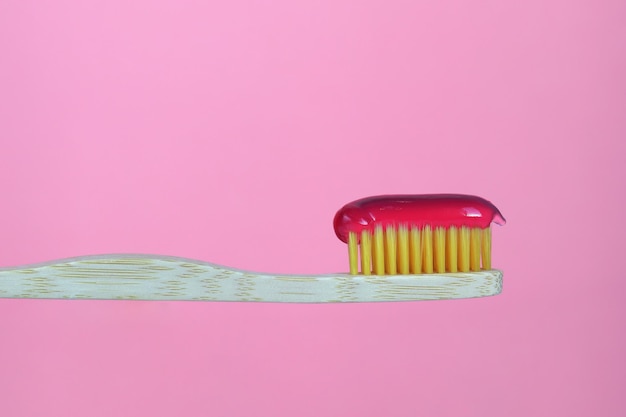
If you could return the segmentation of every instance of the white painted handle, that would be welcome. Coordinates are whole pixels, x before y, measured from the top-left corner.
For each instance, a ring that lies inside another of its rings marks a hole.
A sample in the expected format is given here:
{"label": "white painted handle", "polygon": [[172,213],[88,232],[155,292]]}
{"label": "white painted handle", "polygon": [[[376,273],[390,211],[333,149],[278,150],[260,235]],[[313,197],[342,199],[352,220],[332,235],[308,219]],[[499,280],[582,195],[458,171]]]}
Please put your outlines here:
{"label": "white painted handle", "polygon": [[16,268],[0,268],[0,298],[65,299],[187,300],[310,303],[406,301],[469,298],[497,295],[502,291],[502,271],[494,270],[466,273],[378,276],[370,276],[342,274],[320,275],[279,275],[263,274],[233,269],[209,263],[182,258],[140,255],[102,255],[68,259]]}

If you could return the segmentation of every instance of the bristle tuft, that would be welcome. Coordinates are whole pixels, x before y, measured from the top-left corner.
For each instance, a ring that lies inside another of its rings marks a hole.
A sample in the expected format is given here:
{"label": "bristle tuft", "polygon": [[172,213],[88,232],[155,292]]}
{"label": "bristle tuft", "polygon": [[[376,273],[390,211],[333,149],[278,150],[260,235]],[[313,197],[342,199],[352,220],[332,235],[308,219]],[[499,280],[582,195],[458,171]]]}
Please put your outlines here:
{"label": "bristle tuft", "polygon": [[488,270],[491,269],[491,228],[489,227],[482,230],[482,269]]}
{"label": "bristle tuft", "polygon": [[385,233],[385,270],[387,275],[395,275],[397,270],[397,235],[395,227],[391,226],[387,226]]}
{"label": "bristle tuft", "polygon": [[433,244],[432,231],[431,226],[427,225],[422,228],[422,272],[429,274],[434,272],[433,267]]}
{"label": "bristle tuft", "polygon": [[458,272],[458,230],[456,226],[452,226],[447,229],[446,242],[446,268],[448,272]]}
{"label": "bristle tuft", "polygon": [[349,261],[350,270],[350,274],[358,274],[358,247],[357,236],[355,232],[350,232],[348,236]]}
{"label": "bristle tuft", "polygon": [[373,247],[373,268],[374,274],[379,275],[384,275],[384,234],[382,226],[378,225],[374,228]]}
{"label": "bristle tuft", "polygon": [[433,264],[434,272],[442,273],[446,272],[445,258],[446,238],[446,229],[442,227],[436,227],[433,231]]}
{"label": "bristle tuft", "polygon": [[410,274],[420,274],[422,271],[422,253],[421,236],[421,232],[419,228],[415,226],[411,226],[409,233],[409,252]]}
{"label": "bristle tuft", "polygon": [[365,230],[361,234],[361,243],[360,247],[361,251],[361,272],[365,275],[370,275],[371,273],[372,254],[371,235],[369,231]]}
{"label": "bristle tuft", "polygon": [[481,247],[482,233],[480,228],[470,228],[470,271],[479,271],[480,267]]}
{"label": "bristle tuft", "polygon": [[459,244],[458,247],[458,268],[460,272],[468,272],[470,269],[470,229],[465,226],[461,226],[459,230],[458,239]]}
{"label": "bristle tuft", "polygon": [[397,255],[398,263],[398,274],[410,274],[410,259],[409,230],[406,225],[400,225],[398,228],[398,245],[397,249],[398,257]]}

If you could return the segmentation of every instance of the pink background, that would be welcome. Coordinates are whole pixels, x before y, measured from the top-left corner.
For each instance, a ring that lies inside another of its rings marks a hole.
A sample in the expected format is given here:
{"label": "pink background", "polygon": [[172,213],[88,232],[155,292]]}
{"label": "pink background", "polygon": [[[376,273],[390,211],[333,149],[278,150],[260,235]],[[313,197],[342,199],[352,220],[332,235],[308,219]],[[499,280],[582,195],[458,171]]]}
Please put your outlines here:
{"label": "pink background", "polygon": [[494,231],[494,264],[505,271],[505,293],[489,299],[388,304],[312,305],[213,303],[0,300],[0,415],[5,416],[282,416],[440,416],[623,415],[626,378],[623,298],[626,287],[623,256],[626,110],[626,4],[622,1],[322,1],[44,1],[0,1],[0,203],[1,265],[6,266],[87,254],[126,252],[184,256],[251,270],[294,273],[323,273],[347,270],[346,248],[332,233],[334,212],[346,202],[371,194],[450,192],[480,194],[496,203],[510,223]]}

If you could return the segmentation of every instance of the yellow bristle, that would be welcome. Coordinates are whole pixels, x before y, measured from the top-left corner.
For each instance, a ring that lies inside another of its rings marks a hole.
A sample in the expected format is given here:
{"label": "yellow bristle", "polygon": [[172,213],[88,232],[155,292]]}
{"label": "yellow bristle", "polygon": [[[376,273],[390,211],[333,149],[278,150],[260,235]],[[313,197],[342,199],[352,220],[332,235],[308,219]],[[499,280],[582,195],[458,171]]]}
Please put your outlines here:
{"label": "yellow bristle", "polygon": [[433,244],[432,231],[430,226],[426,225],[422,230],[422,264],[423,262],[422,269],[423,273],[433,273]]}
{"label": "yellow bristle", "polygon": [[371,275],[372,244],[371,246],[371,235],[369,231],[363,230],[361,234],[361,242],[360,246],[361,256],[361,272],[365,275]]}
{"label": "yellow bristle", "polygon": [[422,270],[422,256],[421,235],[420,230],[415,226],[411,226],[409,233],[409,253],[410,273],[415,274],[420,274]]}
{"label": "yellow bristle", "polygon": [[492,228],[488,227],[482,230],[482,268],[486,270],[491,269],[491,229]]}
{"label": "yellow bristle", "polygon": [[401,274],[409,274],[410,269],[409,266],[409,228],[405,225],[400,225],[397,232],[398,236],[398,245],[397,249],[398,257],[398,272]]}
{"label": "yellow bristle", "polygon": [[457,264],[458,258],[458,230],[456,226],[451,226],[447,229],[446,244],[446,265],[447,271],[452,272],[457,272],[458,270]]}
{"label": "yellow bristle", "polygon": [[395,275],[397,272],[397,253],[396,249],[397,241],[397,235],[396,230],[394,226],[387,226],[385,234],[385,268],[386,274],[391,275]]}
{"label": "yellow bristle", "polygon": [[434,267],[434,271],[438,273],[445,273],[445,264],[446,230],[441,227],[436,227],[433,232],[433,251]]}
{"label": "yellow bristle", "polygon": [[461,226],[458,232],[458,270],[461,272],[468,272],[470,269],[470,229],[465,226]]}
{"label": "yellow bristle", "polygon": [[451,226],[447,228],[440,227],[432,228],[428,225],[421,228],[402,224],[397,227],[389,226],[385,229],[379,225],[375,226],[373,233],[364,229],[360,235],[355,232],[349,232],[348,239],[350,274],[355,275],[360,272],[365,275],[426,274],[434,273],[479,271],[491,269],[491,227],[483,229],[476,227],[471,228],[463,226],[459,227]]}
{"label": "yellow bristle", "polygon": [[355,232],[349,232],[348,237],[349,261],[350,270],[350,274],[354,275],[358,274],[358,247],[357,236]]}
{"label": "yellow bristle", "polygon": [[481,245],[482,231],[479,227],[471,228],[470,235],[470,269],[473,271],[479,271],[480,269]]}
{"label": "yellow bristle", "polygon": [[384,234],[382,226],[377,225],[374,230],[373,243],[372,247],[373,251],[373,268],[374,274],[379,275],[384,275],[385,271],[384,258],[385,260],[384,247]]}

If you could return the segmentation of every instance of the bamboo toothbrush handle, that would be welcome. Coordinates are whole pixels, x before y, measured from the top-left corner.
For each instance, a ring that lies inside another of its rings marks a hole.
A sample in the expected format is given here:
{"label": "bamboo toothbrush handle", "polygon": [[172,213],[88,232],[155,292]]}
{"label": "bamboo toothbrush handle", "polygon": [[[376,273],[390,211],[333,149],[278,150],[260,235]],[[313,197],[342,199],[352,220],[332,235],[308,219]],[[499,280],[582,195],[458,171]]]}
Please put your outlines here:
{"label": "bamboo toothbrush handle", "polygon": [[408,301],[484,297],[499,294],[502,287],[502,272],[495,270],[466,273],[416,275],[370,276],[342,274],[324,275],[283,275],[263,274],[233,269],[209,263],[182,258],[139,255],[104,255],[74,258],[16,268],[0,268],[0,298],[63,299],[187,300],[310,303]]}

